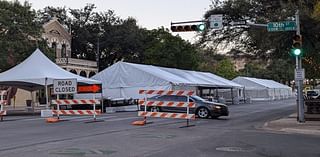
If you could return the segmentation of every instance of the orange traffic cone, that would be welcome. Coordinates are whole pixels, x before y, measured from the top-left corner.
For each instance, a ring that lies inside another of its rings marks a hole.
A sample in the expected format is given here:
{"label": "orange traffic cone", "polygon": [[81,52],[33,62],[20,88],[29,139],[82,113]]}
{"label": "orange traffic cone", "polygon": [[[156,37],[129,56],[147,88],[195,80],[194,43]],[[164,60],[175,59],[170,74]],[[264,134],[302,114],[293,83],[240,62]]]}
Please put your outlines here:
{"label": "orange traffic cone", "polygon": [[55,123],[60,121],[59,118],[51,117],[53,118],[47,118],[46,121],[48,123]]}
{"label": "orange traffic cone", "polygon": [[146,124],[146,118],[145,116],[143,121],[136,121],[132,122],[132,125],[135,125],[142,126]]}

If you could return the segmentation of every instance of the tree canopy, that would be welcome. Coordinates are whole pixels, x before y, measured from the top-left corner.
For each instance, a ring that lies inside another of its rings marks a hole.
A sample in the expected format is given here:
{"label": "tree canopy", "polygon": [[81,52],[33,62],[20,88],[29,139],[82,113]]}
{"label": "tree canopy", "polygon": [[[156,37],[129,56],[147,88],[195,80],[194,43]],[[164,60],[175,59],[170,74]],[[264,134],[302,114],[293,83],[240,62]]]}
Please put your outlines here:
{"label": "tree canopy", "polygon": [[26,1],[24,4],[20,4],[19,1],[14,1],[10,2],[6,1],[0,1],[0,54],[1,54],[0,61],[0,71],[4,71],[22,61],[27,57],[38,47],[42,49],[47,49],[45,41],[41,37],[41,33],[42,25],[35,21],[36,14],[34,10],[32,10],[30,5]]}
{"label": "tree canopy", "polygon": [[[292,43],[292,38],[295,33],[294,31],[288,32],[267,32],[266,27],[248,26],[231,26],[226,24],[232,21],[237,21],[244,20],[249,23],[262,24],[267,24],[268,22],[287,21],[295,20],[294,17],[296,10],[299,10],[301,27],[301,32],[303,39],[303,50],[305,55],[303,61],[303,66],[307,69],[307,77],[312,78],[319,77],[320,75],[316,71],[318,70],[320,58],[319,51],[319,38],[320,26],[316,16],[319,11],[317,12],[318,2],[314,0],[299,0],[301,1],[287,0],[272,1],[264,0],[221,0],[219,1],[212,1],[212,8],[205,13],[204,17],[207,19],[210,15],[217,14],[223,14],[225,27],[221,30],[208,30],[202,33],[198,44],[205,48],[209,47],[217,51],[226,48],[233,48],[239,50],[239,53],[248,54],[254,57],[254,58],[266,61],[268,66],[264,67],[265,70],[271,70],[268,77],[275,78],[279,77],[277,73],[272,73],[272,68],[273,60],[279,59],[278,63],[287,66],[281,68],[286,68],[293,69],[294,65],[294,59],[289,56]],[[292,72],[286,72],[287,80],[292,80],[293,78]]]}
{"label": "tree canopy", "polygon": [[[94,12],[95,5],[89,4],[83,8],[79,9],[56,8],[48,7],[41,11],[38,11],[39,17],[43,24],[49,18],[54,16],[60,18],[59,21],[70,29],[72,34],[72,57],[82,58],[92,60],[99,60],[99,69],[101,70],[113,64],[118,61],[125,61],[137,63],[144,63],[170,67],[174,67],[188,69],[197,69],[197,49],[191,44],[185,41],[178,36],[174,36],[166,29],[162,28],[151,30],[147,30],[138,26],[136,19],[130,17],[123,19],[117,16],[113,10],[109,10],[102,12]],[[66,16],[68,11],[70,13],[70,17]]]}

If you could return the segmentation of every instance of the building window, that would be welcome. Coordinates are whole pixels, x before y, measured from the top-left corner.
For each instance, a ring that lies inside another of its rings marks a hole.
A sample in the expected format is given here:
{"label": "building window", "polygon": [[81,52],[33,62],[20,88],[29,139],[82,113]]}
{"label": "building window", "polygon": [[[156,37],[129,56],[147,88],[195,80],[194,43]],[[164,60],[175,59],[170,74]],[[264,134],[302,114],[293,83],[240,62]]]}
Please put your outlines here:
{"label": "building window", "polygon": [[67,57],[66,50],[66,44],[62,44],[61,53],[61,58],[66,58]]}
{"label": "building window", "polygon": [[53,42],[51,46],[51,47],[53,50],[57,58],[57,53],[56,55],[57,49],[57,43],[55,42]]}

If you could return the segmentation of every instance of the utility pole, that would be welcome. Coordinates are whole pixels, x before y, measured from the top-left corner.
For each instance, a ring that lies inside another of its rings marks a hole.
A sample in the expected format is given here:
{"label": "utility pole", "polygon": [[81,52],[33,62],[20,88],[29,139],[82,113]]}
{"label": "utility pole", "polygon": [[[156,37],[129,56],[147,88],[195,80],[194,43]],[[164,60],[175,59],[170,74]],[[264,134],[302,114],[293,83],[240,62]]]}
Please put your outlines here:
{"label": "utility pole", "polygon": [[99,23],[98,28],[99,32],[98,30],[97,41],[97,50],[96,55],[97,69],[99,73],[100,69],[99,71],[100,63],[100,37],[101,27]]}
{"label": "utility pole", "polygon": [[[304,113],[304,106],[303,91],[303,79],[297,79],[296,77],[297,87],[298,87],[297,92],[297,105],[298,113],[297,118],[298,122],[303,123],[305,122]],[[296,24],[296,35],[301,36],[300,28],[299,11],[298,9],[295,14]],[[301,55],[296,55],[296,74],[297,72],[298,71],[302,71],[302,66]]]}

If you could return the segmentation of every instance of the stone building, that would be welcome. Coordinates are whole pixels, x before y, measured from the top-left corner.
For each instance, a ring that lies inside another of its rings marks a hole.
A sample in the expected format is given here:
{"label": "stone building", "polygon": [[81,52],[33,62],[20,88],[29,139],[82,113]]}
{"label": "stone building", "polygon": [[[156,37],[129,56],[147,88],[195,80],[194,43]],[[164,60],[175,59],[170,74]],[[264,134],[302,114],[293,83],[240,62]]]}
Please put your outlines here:
{"label": "stone building", "polygon": [[71,43],[72,37],[71,35],[65,27],[61,24],[59,22],[56,17],[51,20],[43,25],[44,32],[42,35],[43,38],[46,39],[49,46],[50,47],[54,49],[56,57],[56,64],[68,71],[84,77],[90,77],[94,75],[98,72],[97,66],[97,62],[95,61],[86,60],[82,59],[74,58],[71,57]]}
{"label": "stone building", "polygon": [[[75,58],[71,58],[71,44],[72,36],[64,26],[59,22],[57,18],[53,18],[48,22],[43,25],[44,32],[41,37],[48,41],[47,42],[49,47],[50,47],[55,51],[56,63],[58,65],[64,69],[75,74],[85,77],[90,77],[94,75],[98,72],[97,66],[97,62],[93,61]],[[30,107],[32,102],[35,106],[40,106],[45,104],[45,93],[44,89],[36,91],[31,93],[22,89],[15,89],[16,91],[11,96],[7,97],[7,101],[11,104],[10,106],[14,108],[19,107],[26,107],[24,106]],[[11,93],[12,89],[10,88],[6,88],[7,93]]]}

